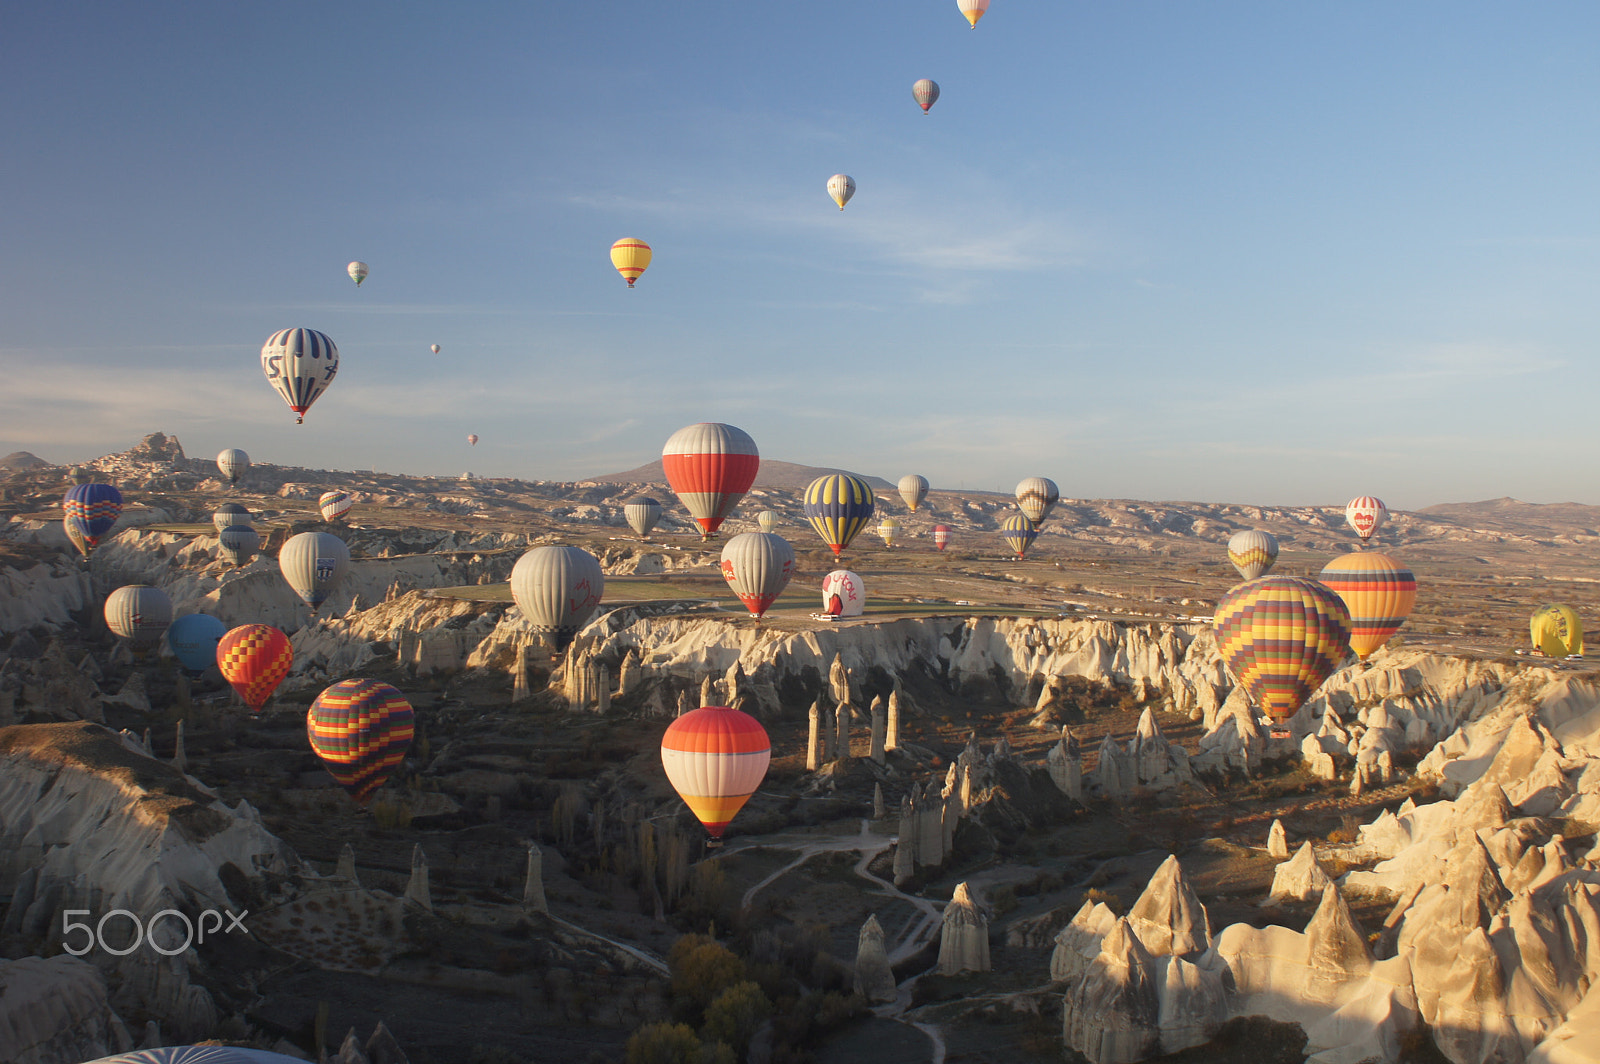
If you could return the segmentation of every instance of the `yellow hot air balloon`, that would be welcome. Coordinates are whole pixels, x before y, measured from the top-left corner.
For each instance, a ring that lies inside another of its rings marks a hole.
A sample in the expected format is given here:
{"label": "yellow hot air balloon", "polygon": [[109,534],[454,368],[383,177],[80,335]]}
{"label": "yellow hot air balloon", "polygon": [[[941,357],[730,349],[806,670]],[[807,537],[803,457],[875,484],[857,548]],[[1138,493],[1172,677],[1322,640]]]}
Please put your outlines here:
{"label": "yellow hot air balloon", "polygon": [[610,254],[613,265],[626,280],[629,288],[634,287],[635,282],[650,264],[652,259],[652,249],[647,243],[636,238],[624,238],[618,240],[612,245]]}
{"label": "yellow hot air balloon", "polygon": [[1408,616],[1416,600],[1417,584],[1413,574],[1388,555],[1367,551],[1351,553],[1335,559],[1324,568],[1319,577],[1320,582],[1338,594],[1348,608],[1351,616],[1350,646],[1363,662],[1395,634]]}
{"label": "yellow hot air balloon", "polygon": [[1584,654],[1584,635],[1581,619],[1570,607],[1560,604],[1550,604],[1535,610],[1530,618],[1530,635],[1533,647],[1542,654],[1553,657],[1563,657]]}
{"label": "yellow hot air balloon", "polygon": [[971,28],[975,29],[978,21],[988,9],[990,0],[958,0],[958,6],[961,12],[971,24]]}
{"label": "yellow hot air balloon", "polygon": [[1213,622],[1219,651],[1233,676],[1246,690],[1256,707],[1266,712],[1276,724],[1286,720],[1338,668],[1349,650],[1350,614],[1343,600],[1323,584],[1285,576],[1269,576],[1235,586],[1219,601]]}

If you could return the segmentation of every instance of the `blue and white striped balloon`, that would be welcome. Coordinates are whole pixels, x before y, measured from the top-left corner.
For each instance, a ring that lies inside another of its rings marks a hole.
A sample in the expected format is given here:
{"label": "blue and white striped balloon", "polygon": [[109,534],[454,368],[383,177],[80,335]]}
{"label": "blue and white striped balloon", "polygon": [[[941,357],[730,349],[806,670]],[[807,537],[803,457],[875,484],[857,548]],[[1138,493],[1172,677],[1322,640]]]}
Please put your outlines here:
{"label": "blue and white striped balloon", "polygon": [[312,329],[296,328],[283,330],[270,337],[261,350],[262,367],[266,378],[298,416],[297,423],[303,423],[305,413],[331,383],[337,373],[339,356],[336,345],[327,335]]}

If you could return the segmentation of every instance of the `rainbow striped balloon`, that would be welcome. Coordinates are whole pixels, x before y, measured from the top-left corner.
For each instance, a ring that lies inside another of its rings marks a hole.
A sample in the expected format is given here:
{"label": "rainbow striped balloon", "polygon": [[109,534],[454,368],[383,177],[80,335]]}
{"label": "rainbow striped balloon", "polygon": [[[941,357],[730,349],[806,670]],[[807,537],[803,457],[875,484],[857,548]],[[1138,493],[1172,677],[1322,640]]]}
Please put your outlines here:
{"label": "rainbow striped balloon", "polygon": [[86,558],[99,542],[115,525],[123,508],[123,499],[117,488],[105,484],[79,484],[69,490],[63,500],[64,527],[69,537]]}
{"label": "rainbow striped balloon", "polygon": [[714,840],[721,838],[726,827],[763,781],[771,757],[771,744],[766,732],[753,717],[729,707],[707,706],[682,715],[669,726],[662,738],[661,758],[668,780]]}
{"label": "rainbow striped balloon", "polygon": [[1277,722],[1288,718],[1341,665],[1350,648],[1350,613],[1338,595],[1320,583],[1286,576],[1271,576],[1237,585],[1220,601],[1213,622],[1219,649],[1231,673],[1246,690],[1255,704]]}
{"label": "rainbow striped balloon", "polygon": [[368,679],[349,679],[329,687],[315,700],[307,714],[307,732],[311,747],[337,782],[363,806],[402,762],[413,739],[414,711],[401,692],[386,683]]}
{"label": "rainbow striped balloon", "polygon": [[847,474],[831,474],[817,478],[806,488],[803,499],[804,511],[809,523],[838,558],[869,521],[875,511],[875,498],[872,489],[863,479]]}
{"label": "rainbow striped balloon", "polygon": [[1002,537],[1015,553],[1019,560],[1024,558],[1026,552],[1038,535],[1038,526],[1023,514],[1011,514],[1001,522],[1000,531]]}
{"label": "rainbow striped balloon", "polygon": [[1387,642],[1403,624],[1413,607],[1418,592],[1414,574],[1387,554],[1365,551],[1347,554],[1331,561],[1320,573],[1319,580],[1341,597],[1351,614],[1350,646],[1362,661]]}

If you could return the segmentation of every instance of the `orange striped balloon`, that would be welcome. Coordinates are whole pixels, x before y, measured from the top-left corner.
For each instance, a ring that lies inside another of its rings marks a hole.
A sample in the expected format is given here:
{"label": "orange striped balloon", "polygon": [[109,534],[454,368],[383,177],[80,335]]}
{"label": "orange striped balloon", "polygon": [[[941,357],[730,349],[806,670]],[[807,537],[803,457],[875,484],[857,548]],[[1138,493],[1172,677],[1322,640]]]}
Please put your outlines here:
{"label": "orange striped balloon", "polygon": [[1320,583],[1284,576],[1269,576],[1235,586],[1219,601],[1213,623],[1219,650],[1229,670],[1250,695],[1254,704],[1277,722],[1287,719],[1341,664],[1349,649],[1350,612],[1338,595]]}
{"label": "orange striped balloon", "polygon": [[1414,606],[1417,594],[1417,585],[1413,573],[1386,554],[1368,551],[1347,554],[1332,561],[1320,573],[1320,582],[1337,593],[1349,609],[1351,616],[1350,645],[1362,661],[1389,640],[1403,624]]}
{"label": "orange striped balloon", "polygon": [[766,732],[754,718],[730,707],[704,706],[676,719],[663,736],[660,754],[667,778],[713,839],[721,839],[725,828],[763,781],[771,757],[771,744]]}
{"label": "orange striped balloon", "polygon": [[277,628],[263,624],[253,624],[237,627],[227,632],[217,644],[217,662],[222,675],[230,683],[253,712],[258,712],[291,669],[294,652],[288,638]]}
{"label": "orange striped balloon", "polygon": [[413,739],[414,715],[411,705],[397,689],[379,681],[368,679],[347,679],[325,689],[313,703],[307,714],[307,732],[310,745],[334,779],[363,806],[402,763]]}

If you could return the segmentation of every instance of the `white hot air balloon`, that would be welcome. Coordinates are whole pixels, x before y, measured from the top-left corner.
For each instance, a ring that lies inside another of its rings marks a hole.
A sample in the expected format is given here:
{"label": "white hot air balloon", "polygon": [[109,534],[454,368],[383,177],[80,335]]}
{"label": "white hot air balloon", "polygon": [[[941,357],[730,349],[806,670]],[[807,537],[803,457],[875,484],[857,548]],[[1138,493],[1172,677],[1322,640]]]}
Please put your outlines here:
{"label": "white hot air balloon", "polygon": [[845,174],[836,174],[828,179],[827,186],[828,195],[836,202],[840,211],[844,211],[844,206],[854,195],[856,188],[853,178]]}
{"label": "white hot air balloon", "polygon": [[936,82],[929,79],[921,79],[915,82],[912,89],[914,98],[926,116],[940,95],[940,89]]}
{"label": "white hot air balloon", "polygon": [[910,511],[916,512],[920,504],[927,496],[929,489],[929,481],[924,477],[917,474],[907,474],[901,478],[898,484],[898,491]]}
{"label": "white hot air balloon", "polygon": [[107,597],[104,607],[105,619],[110,630],[130,643],[134,649],[142,650],[155,645],[159,641],[171,622],[173,613],[172,601],[165,591],[149,585],[128,585],[116,589]]}
{"label": "white hot air balloon", "polygon": [[721,551],[721,567],[725,581],[754,617],[759,618],[768,610],[791,580],[795,566],[795,556],[791,545],[782,537],[774,533],[746,532],[732,537]]}
{"label": "white hot air balloon", "polygon": [[230,484],[236,484],[250,466],[250,458],[246,452],[237,448],[227,448],[219,453],[216,460],[220,472],[229,480]]}
{"label": "white hot air balloon", "polygon": [[358,287],[369,274],[369,267],[365,262],[357,261],[353,261],[348,264],[347,269],[348,274]]}
{"label": "white hot air balloon", "polygon": [[978,22],[986,12],[991,0],[957,0],[960,12],[969,21],[971,28],[975,29]]}
{"label": "white hot air balloon", "polygon": [[1364,545],[1369,542],[1386,520],[1388,511],[1382,500],[1372,496],[1361,496],[1349,501],[1346,510],[1346,520],[1350,527],[1355,530]]}
{"label": "white hot air balloon", "polygon": [[479,441],[479,435],[473,432],[466,437],[470,446],[475,446]]}
{"label": "white hot air balloon", "polygon": [[781,519],[781,515],[776,511],[768,509],[760,512],[755,516],[759,531],[766,533],[774,532]]}
{"label": "white hot air balloon", "polygon": [[225,503],[218,506],[212,515],[212,521],[219,533],[226,528],[235,525],[252,525],[252,516],[247,508],[239,504],[233,503]]}
{"label": "white hot air balloon", "polygon": [[291,537],[281,549],[278,558],[280,571],[291,588],[309,607],[313,615],[339,585],[348,570],[350,559],[348,547],[341,538],[331,533],[307,531]]}
{"label": "white hot air balloon", "polygon": [[431,352],[436,355],[439,354],[441,349],[439,344],[431,344]]}
{"label": "white hot air balloon", "polygon": [[248,564],[259,550],[262,541],[259,534],[251,525],[231,525],[219,531],[219,554],[236,568]]}
{"label": "white hot air balloon", "polygon": [[513,599],[536,632],[551,634],[558,652],[565,650],[601,601],[604,589],[604,576],[598,559],[580,548],[563,545],[546,545],[529,550],[515,564],[509,581]]}
{"label": "white hot air balloon", "polygon": [[1018,507],[1031,523],[1035,530],[1039,528],[1059,501],[1059,492],[1056,484],[1051,479],[1040,477],[1029,477],[1018,483],[1015,494]]}
{"label": "white hot air balloon", "polygon": [[1263,530],[1250,529],[1240,531],[1231,537],[1227,545],[1227,557],[1245,581],[1255,580],[1265,575],[1273,568],[1279,552],[1279,543],[1272,534]]}
{"label": "white hot air balloon", "polygon": [[633,530],[642,537],[647,537],[660,520],[663,510],[659,501],[650,497],[640,496],[629,500],[624,506],[623,510],[625,519]]}
{"label": "white hot air balloon", "polygon": [[262,370],[267,380],[297,415],[297,423],[302,423],[309,408],[331,384],[338,370],[339,353],[332,339],[320,331],[304,328],[279,330],[268,339],[261,349]]}
{"label": "white hot air balloon", "polygon": [[863,613],[865,601],[864,585],[860,576],[852,571],[840,569],[830,572],[824,579],[822,586],[823,612],[834,618],[859,616]]}

